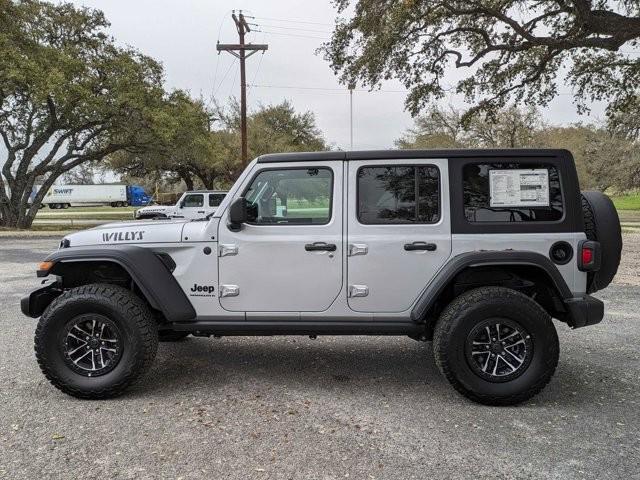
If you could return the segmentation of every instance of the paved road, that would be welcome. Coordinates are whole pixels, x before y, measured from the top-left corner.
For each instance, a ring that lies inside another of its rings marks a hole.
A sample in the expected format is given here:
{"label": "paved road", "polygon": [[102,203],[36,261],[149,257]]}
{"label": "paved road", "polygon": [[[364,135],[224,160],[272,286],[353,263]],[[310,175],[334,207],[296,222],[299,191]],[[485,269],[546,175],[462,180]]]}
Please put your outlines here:
{"label": "paved road", "polygon": [[403,338],[363,337],[321,337],[314,341],[304,337],[192,339],[176,344],[162,344],[152,371],[125,396],[111,401],[80,401],[62,394],[47,383],[35,363],[31,342],[36,321],[24,318],[18,310],[18,298],[35,283],[33,266],[57,243],[55,239],[13,239],[0,238],[0,478],[258,478],[351,479],[470,478],[521,478],[596,479],[640,478],[640,286],[614,285],[600,295],[607,303],[607,318],[599,325],[574,332],[557,323],[561,339],[561,362],[553,382],[534,400],[515,408],[491,408],[473,404],[456,394],[438,374],[428,345]]}

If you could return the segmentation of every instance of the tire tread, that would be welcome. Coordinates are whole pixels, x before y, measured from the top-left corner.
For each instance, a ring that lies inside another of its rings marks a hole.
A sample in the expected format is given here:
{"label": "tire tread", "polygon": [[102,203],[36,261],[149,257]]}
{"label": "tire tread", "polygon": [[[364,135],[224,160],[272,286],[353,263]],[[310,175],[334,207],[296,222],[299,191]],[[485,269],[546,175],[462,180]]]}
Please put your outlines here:
{"label": "tire tread", "polygon": [[[141,299],[128,290],[119,286],[108,284],[89,284],[68,290],[54,300],[47,308],[40,319],[35,332],[34,345],[36,358],[41,370],[52,385],[66,393],[79,398],[88,399],[102,399],[115,397],[123,393],[127,387],[149,369],[152,364],[156,354],[158,346],[157,325],[148,308]],[[107,388],[96,388],[80,389],[69,384],[52,369],[44,347],[45,338],[43,331],[50,320],[51,311],[79,297],[88,301],[106,299],[127,318],[134,323],[140,335],[141,340],[140,345],[141,355],[136,356],[136,361],[127,364],[127,368],[119,380]]]}
{"label": "tire tread", "polygon": [[551,328],[546,330],[553,333],[548,338],[541,340],[550,342],[555,352],[559,351],[558,339],[550,316],[535,301],[523,294],[514,290],[502,287],[480,287],[463,293],[453,300],[445,309],[438,320],[434,331],[433,346],[435,361],[439,370],[457,391],[473,401],[487,405],[502,406],[518,404],[531,398],[540,392],[550,381],[555,371],[558,361],[558,354],[547,356],[544,374],[527,389],[516,394],[498,397],[471,391],[465,387],[453,373],[450,367],[450,359],[448,355],[449,345],[453,339],[452,330],[455,324],[455,319],[466,314],[470,308],[487,299],[501,298],[510,301],[517,301],[537,312],[541,321],[550,324]]}

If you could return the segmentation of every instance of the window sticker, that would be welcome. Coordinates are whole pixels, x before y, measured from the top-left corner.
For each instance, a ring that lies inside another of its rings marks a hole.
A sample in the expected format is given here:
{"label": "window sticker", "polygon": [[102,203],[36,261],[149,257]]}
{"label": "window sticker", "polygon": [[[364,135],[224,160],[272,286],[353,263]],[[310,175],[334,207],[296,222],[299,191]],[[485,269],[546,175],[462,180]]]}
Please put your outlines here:
{"label": "window sticker", "polygon": [[489,174],[490,194],[490,207],[546,207],[550,206],[549,195],[549,174],[548,169],[510,169],[508,170],[490,170]]}

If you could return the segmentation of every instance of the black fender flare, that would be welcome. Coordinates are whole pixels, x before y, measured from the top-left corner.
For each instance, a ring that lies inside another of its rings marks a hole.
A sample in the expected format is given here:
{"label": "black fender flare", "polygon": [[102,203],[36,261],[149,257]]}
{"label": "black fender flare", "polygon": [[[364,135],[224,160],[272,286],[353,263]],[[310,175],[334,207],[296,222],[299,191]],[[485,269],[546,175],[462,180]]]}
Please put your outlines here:
{"label": "black fender flare", "polygon": [[115,245],[102,247],[77,247],[59,250],[48,256],[44,261],[54,263],[49,272],[56,274],[56,264],[99,261],[104,262],[112,262],[119,265],[129,274],[153,308],[162,312],[167,320],[171,322],[195,320],[196,314],[195,310],[177,281],[161,258],[150,249],[133,245]]}
{"label": "black fender flare", "polygon": [[505,250],[501,251],[480,251],[463,253],[453,257],[448,262],[438,273],[421,294],[415,304],[411,312],[411,320],[417,322],[421,321],[448,284],[453,280],[455,276],[467,268],[471,267],[497,265],[524,265],[533,266],[541,269],[548,274],[563,300],[569,299],[573,297],[572,293],[558,269],[549,258],[539,253],[527,251]]}

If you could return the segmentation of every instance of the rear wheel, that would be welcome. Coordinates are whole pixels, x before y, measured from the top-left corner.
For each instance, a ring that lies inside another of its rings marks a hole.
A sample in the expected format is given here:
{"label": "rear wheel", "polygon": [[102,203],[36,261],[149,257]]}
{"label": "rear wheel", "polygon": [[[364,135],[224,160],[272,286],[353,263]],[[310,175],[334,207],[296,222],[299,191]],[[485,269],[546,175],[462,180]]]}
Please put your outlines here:
{"label": "rear wheel", "polygon": [[489,405],[510,405],[522,402],[536,395],[550,380],[558,363],[559,351],[558,337],[550,316],[532,299],[516,291],[500,287],[483,287],[463,293],[446,307],[436,325],[433,340],[435,360],[441,372],[459,392],[474,401]]}
{"label": "rear wheel", "polygon": [[70,395],[81,398],[100,399],[117,396],[149,368],[156,354],[158,339],[157,326],[146,305],[130,291],[114,285],[94,284],[68,290],[49,305],[40,319],[35,334],[35,351],[39,366],[49,381],[57,388]]}

